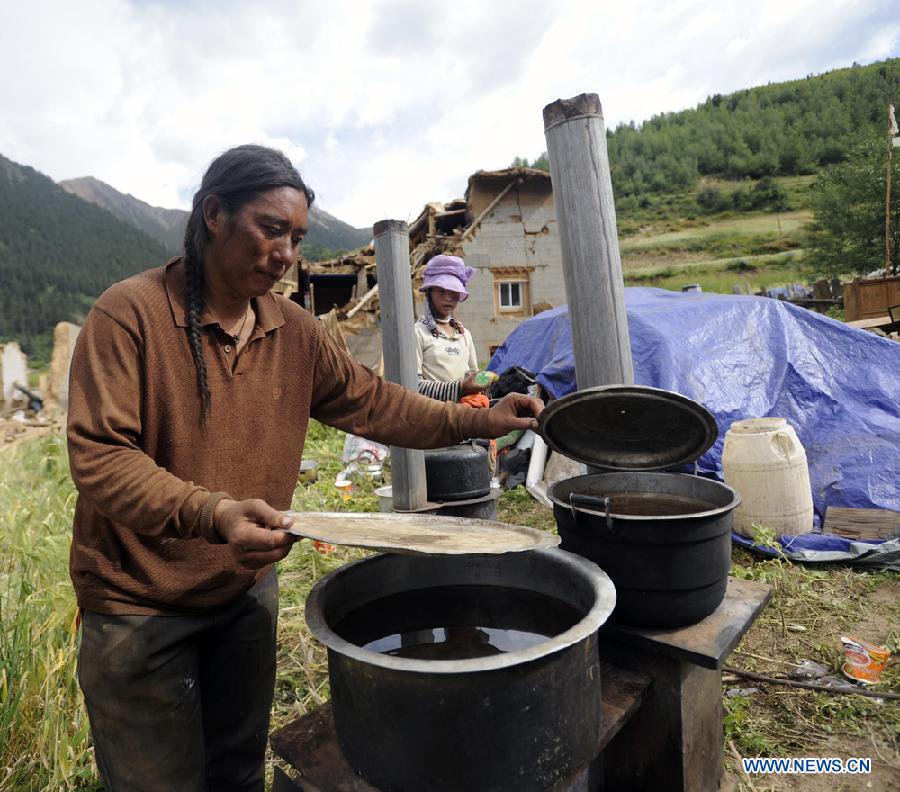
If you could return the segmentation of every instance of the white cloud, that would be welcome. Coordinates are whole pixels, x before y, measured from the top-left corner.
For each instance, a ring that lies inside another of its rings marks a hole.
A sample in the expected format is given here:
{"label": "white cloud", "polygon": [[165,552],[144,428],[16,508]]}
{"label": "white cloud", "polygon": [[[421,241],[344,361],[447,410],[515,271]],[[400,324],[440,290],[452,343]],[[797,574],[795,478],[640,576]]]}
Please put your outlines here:
{"label": "white cloud", "polygon": [[459,196],[474,169],[504,167],[516,156],[536,156],[544,147],[541,111],[546,102],[585,91],[599,92],[608,125],[691,106],[711,94],[898,54],[899,27],[890,2],[818,0],[707,3],[700,0],[636,0],[630,3],[575,0],[486,3],[474,0],[432,4],[405,1],[298,3],[286,0],[167,2],[84,0],[77,4],[3,4],[0,17],[0,152],[58,179],[90,174],[156,205],[185,207],[209,160],[230,145],[252,141],[281,147],[301,168],[327,210],[359,226],[382,218],[415,216],[424,201]]}

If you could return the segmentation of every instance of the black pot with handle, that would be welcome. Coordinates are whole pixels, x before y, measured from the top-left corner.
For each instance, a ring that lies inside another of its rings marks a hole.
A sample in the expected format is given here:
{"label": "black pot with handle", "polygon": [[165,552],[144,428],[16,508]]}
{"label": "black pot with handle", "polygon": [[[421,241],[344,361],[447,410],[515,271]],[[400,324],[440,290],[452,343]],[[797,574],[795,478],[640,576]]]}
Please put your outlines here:
{"label": "black pot with handle", "polygon": [[444,448],[425,451],[425,465],[427,485],[427,497],[429,501],[440,502],[475,499],[490,494],[490,471],[487,450],[472,442]]}
{"label": "black pot with handle", "polygon": [[640,627],[669,628],[695,623],[715,611],[724,597],[729,569],[732,512],[740,503],[740,495],[723,483],[697,476],[661,471],[693,462],[714,443],[718,431],[712,415],[701,405],[681,395],[659,389],[637,386],[610,386],[579,391],[551,403],[540,418],[540,430],[551,449],[604,471],[557,482],[548,490],[563,548],[592,560],[607,572],[617,589],[617,606],[611,620]]}

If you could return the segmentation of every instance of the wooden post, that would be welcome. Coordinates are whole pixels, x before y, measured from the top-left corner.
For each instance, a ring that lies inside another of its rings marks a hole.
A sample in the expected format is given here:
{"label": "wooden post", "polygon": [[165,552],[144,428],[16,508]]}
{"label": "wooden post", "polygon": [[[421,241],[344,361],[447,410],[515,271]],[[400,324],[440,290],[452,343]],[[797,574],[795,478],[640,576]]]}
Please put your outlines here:
{"label": "wooden post", "polygon": [[354,297],[357,299],[361,299],[366,293],[368,289],[366,270],[365,266],[359,266],[357,270],[357,280]]}
{"label": "wooden post", "polygon": [[[382,343],[385,378],[416,392],[418,384],[410,272],[408,227],[404,221],[384,220],[375,224],[373,229],[377,276],[381,308]],[[423,451],[397,447],[391,447],[392,492],[394,508],[399,511],[423,509],[427,501],[424,455]]]}
{"label": "wooden post", "polygon": [[624,288],[604,124],[599,97],[595,94],[582,94],[571,99],[553,102],[544,108],[543,114],[557,220],[559,224],[563,267],[575,360],[577,387],[581,389],[608,384],[634,384],[634,378],[624,298]]}
{"label": "wooden post", "polygon": [[885,278],[890,277],[892,272],[891,261],[891,242],[890,238],[891,232],[890,226],[891,216],[892,163],[893,137],[892,120],[893,122],[893,105],[889,104],[888,110],[887,155],[887,170],[885,228]]}

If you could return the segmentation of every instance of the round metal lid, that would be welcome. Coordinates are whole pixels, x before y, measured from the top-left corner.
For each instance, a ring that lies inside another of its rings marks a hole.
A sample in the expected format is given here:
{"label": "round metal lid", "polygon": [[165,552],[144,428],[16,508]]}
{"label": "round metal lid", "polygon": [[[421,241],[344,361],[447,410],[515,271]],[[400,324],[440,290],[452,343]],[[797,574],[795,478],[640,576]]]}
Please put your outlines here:
{"label": "round metal lid", "polygon": [[581,390],[551,402],[542,413],[539,420],[539,431],[550,448],[576,460],[597,468],[612,470],[661,470],[693,462],[715,443],[718,432],[715,420],[710,412],[700,404],[678,393],[650,387],[614,385]]}

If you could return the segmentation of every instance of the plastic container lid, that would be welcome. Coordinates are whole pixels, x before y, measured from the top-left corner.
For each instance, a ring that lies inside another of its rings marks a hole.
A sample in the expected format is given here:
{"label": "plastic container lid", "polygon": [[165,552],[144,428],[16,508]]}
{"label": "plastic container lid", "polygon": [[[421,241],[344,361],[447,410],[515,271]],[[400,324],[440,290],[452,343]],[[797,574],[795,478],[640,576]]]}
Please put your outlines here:
{"label": "plastic container lid", "polygon": [[766,417],[760,418],[744,419],[733,422],[730,427],[729,431],[738,434],[753,434],[770,433],[785,428],[787,424],[786,419],[777,417]]}
{"label": "plastic container lid", "polygon": [[650,387],[614,385],[581,390],[551,402],[542,413],[539,420],[539,431],[550,448],[580,462],[600,469],[646,471],[663,470],[693,462],[712,446],[718,434],[715,418],[704,406],[678,393]]}

